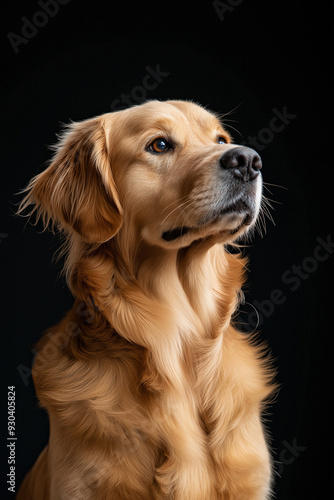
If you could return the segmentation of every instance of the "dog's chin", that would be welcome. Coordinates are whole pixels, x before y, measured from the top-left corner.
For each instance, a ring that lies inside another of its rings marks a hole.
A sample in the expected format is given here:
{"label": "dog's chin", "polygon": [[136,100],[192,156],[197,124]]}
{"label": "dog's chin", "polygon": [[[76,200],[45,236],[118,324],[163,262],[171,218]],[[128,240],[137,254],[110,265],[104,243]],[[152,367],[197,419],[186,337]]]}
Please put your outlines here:
{"label": "dog's chin", "polygon": [[257,212],[248,208],[247,210],[231,211],[233,210],[224,211],[218,215],[214,214],[209,218],[200,221],[197,225],[191,226],[185,225],[168,229],[164,231],[152,231],[152,228],[144,228],[142,234],[145,240],[152,244],[161,246],[165,248],[172,249],[184,248],[190,245],[195,241],[207,239],[212,236],[215,241],[227,242],[231,242],[236,240],[249,230],[255,223],[257,216]]}

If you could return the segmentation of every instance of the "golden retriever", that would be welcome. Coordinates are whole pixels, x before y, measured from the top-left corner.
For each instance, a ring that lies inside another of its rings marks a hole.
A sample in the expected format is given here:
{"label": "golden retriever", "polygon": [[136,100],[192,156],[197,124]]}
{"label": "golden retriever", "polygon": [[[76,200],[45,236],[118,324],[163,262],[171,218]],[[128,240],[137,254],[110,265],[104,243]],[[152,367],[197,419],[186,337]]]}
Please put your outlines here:
{"label": "golden retriever", "polygon": [[50,421],[50,440],[23,482],[17,498],[23,500],[263,500],[271,496],[271,461],[261,417],[264,407],[274,389],[272,370],[260,347],[233,326],[233,317],[240,300],[245,266],[243,256],[229,253],[227,246],[254,227],[260,208],[262,192],[261,159],[253,149],[234,144],[217,116],[193,102],[176,101],[155,101],[69,125],[56,147],[50,166],[30,181],[18,213],[32,214],[64,235],[65,272],[69,287],[75,298],[74,306],[62,321],[41,339],[33,369],[33,377],[40,404],[47,410]]}

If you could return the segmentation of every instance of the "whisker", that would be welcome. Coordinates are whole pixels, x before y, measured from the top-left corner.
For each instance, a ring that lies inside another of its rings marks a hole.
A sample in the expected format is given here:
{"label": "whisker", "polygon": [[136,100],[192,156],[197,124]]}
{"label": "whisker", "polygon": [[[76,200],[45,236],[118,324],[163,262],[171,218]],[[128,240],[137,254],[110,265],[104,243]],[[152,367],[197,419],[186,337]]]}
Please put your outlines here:
{"label": "whisker", "polygon": [[267,232],[266,218],[267,218],[272,222],[274,226],[276,225],[272,215],[270,211],[270,209],[275,210],[271,203],[266,197],[262,197],[259,216],[256,222],[255,227],[261,237]]}
{"label": "whisker", "polygon": [[262,238],[263,238],[266,233],[267,233],[267,229],[266,220],[265,216],[263,212],[262,211],[258,222],[258,228],[257,228]]}
{"label": "whisker", "polygon": [[275,223],[272,215],[270,211],[267,207],[262,207],[262,211],[265,216],[267,216],[268,219],[272,221],[271,222],[275,225]]}
{"label": "whisker", "polygon": [[270,203],[271,202],[277,204],[283,204],[280,202],[267,197],[266,195],[265,197],[262,198],[265,198],[266,201],[269,206],[274,209]]}
{"label": "whisker", "polygon": [[261,217],[259,213],[259,216],[255,223],[254,228],[255,232],[256,230],[262,239],[263,237],[263,235],[261,225]]}
{"label": "whisker", "polygon": [[224,122],[224,126],[227,128],[232,129],[235,131],[242,137],[242,133],[237,129],[231,125],[227,123]]}
{"label": "whisker", "polygon": [[173,201],[164,208],[161,212],[162,215],[165,210],[166,210],[172,205],[179,202],[188,196],[189,195],[186,195],[178,199]]}
{"label": "whisker", "polygon": [[[176,224],[179,218],[187,208],[191,207],[191,205],[195,205],[195,204],[196,200],[189,200],[189,204],[183,208],[183,209],[178,216],[175,222],[175,227],[174,225],[175,229],[177,227]],[[190,210],[190,211],[188,215],[189,216],[190,216],[192,212],[195,208],[195,206]]]}
{"label": "whisker", "polygon": [[224,124],[227,122],[231,122],[238,123],[238,120],[229,119],[225,119],[224,117]]}
{"label": "whisker", "polygon": [[273,218],[271,213],[270,213],[269,209],[265,208],[267,207],[262,207],[262,213],[267,216],[268,219],[275,225],[276,225]]}
{"label": "whisker", "polygon": [[263,188],[267,190],[265,191],[267,191],[272,195],[273,195],[272,191],[266,186],[264,182],[263,183]]}
{"label": "whisker", "polygon": [[[261,201],[261,206],[266,208],[270,209],[270,208],[275,211],[275,206],[274,208],[272,204],[270,203],[275,201],[273,200],[269,200],[268,198],[264,197],[263,198]],[[278,201],[277,203],[279,203]]]}
{"label": "whisker", "polygon": [[285,190],[288,190],[288,188],[284,186],[280,185],[267,182],[263,182],[264,185],[267,186],[269,185],[270,186],[281,188]]}
{"label": "whisker", "polygon": [[240,107],[242,103],[240,103],[231,110],[225,113],[217,113],[217,117],[218,116],[220,120],[222,120],[226,117],[224,116],[228,116],[230,115],[234,112]]}
{"label": "whisker", "polygon": [[[163,224],[170,215],[184,205],[186,205],[190,201],[192,200],[186,200],[186,201],[180,204],[170,212],[167,215],[162,221],[160,224],[162,226]],[[180,213],[183,213],[184,209],[183,211]],[[186,206],[185,208],[187,208]]]}
{"label": "whisker", "polygon": [[274,209],[274,208],[271,204],[271,202],[275,203],[279,203],[280,205],[280,202],[277,202],[277,201],[267,197],[268,196],[262,196],[262,200],[261,200],[264,204],[269,206]]}

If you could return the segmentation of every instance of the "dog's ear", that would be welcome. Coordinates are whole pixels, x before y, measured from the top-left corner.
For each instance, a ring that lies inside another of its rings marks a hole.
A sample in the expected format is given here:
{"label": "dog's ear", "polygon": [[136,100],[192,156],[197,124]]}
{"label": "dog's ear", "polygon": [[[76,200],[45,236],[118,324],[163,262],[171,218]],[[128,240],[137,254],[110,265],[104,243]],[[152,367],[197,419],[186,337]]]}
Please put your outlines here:
{"label": "dog's ear", "polygon": [[107,144],[106,130],[107,122],[103,116],[69,125],[55,148],[55,154],[50,165],[45,171],[33,178],[25,191],[28,193],[21,204],[18,213],[24,212],[27,207],[33,205],[32,213],[37,212],[37,218],[42,218],[46,227],[51,222],[66,232],[73,230],[86,241],[92,243],[102,243],[113,237],[118,231],[122,224],[122,211],[112,173]]}

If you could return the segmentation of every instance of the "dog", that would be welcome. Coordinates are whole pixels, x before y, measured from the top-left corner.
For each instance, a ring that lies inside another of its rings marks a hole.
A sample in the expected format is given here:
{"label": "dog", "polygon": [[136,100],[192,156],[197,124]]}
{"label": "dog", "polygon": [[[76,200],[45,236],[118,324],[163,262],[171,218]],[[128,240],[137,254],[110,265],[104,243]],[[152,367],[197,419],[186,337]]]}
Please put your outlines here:
{"label": "dog", "polygon": [[262,421],[263,413],[275,390],[274,372],[268,355],[252,336],[237,330],[235,314],[241,299],[246,261],[239,248],[233,254],[230,247],[252,232],[261,209],[262,185],[262,159],[253,149],[234,144],[218,115],[189,100],[152,101],[140,105],[70,124],[60,138],[49,166],[29,182],[18,213],[44,221],[44,225],[63,235],[64,274],[75,300],[72,310],[40,340],[33,368],[33,377],[39,402],[48,412],[50,424],[49,442],[24,480],[17,496],[18,500],[263,500],[271,496],[272,466],[267,434]]}

